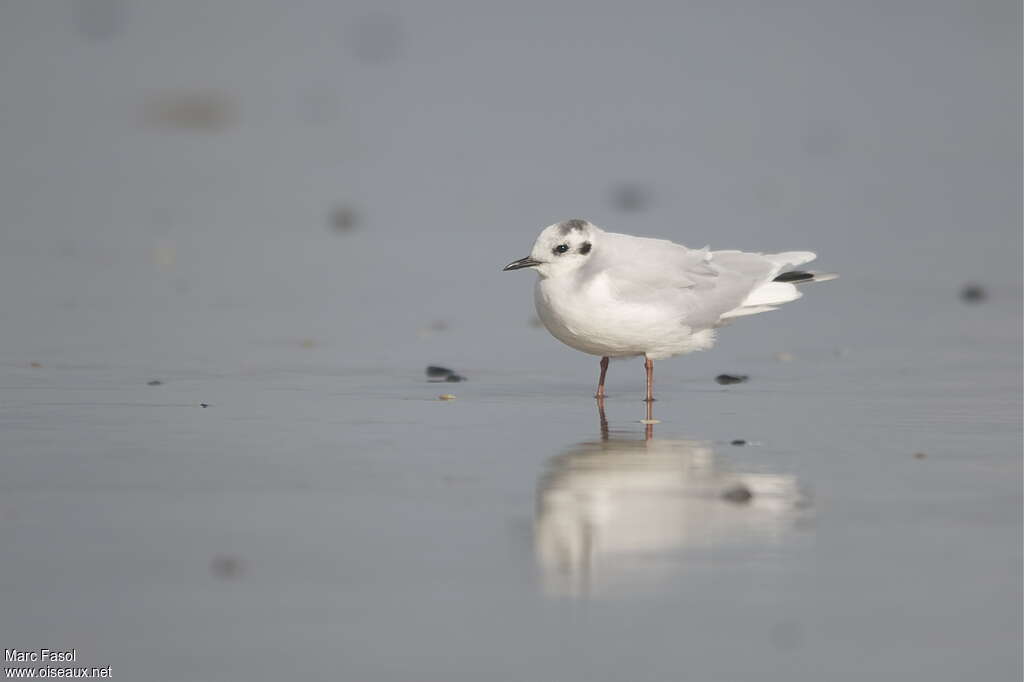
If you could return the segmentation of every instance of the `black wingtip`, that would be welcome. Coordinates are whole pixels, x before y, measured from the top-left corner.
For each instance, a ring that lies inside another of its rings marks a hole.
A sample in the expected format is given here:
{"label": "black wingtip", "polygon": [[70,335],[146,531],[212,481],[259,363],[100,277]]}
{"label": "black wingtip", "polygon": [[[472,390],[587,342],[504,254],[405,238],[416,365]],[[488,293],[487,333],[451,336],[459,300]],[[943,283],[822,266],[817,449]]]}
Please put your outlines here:
{"label": "black wingtip", "polygon": [[813,280],[815,276],[814,273],[803,271],[790,271],[779,275],[772,281],[779,282],[797,282]]}

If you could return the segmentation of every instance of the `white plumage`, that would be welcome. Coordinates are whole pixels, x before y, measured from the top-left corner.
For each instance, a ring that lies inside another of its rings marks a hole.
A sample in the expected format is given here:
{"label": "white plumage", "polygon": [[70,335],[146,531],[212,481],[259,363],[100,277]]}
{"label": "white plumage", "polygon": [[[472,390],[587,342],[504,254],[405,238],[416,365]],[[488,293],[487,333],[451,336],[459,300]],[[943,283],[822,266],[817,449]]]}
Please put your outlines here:
{"label": "white plumage", "polygon": [[[584,220],[572,220],[548,226],[538,237],[529,257],[511,263],[504,269],[535,268],[540,276],[535,289],[535,305],[542,323],[557,339],[578,350],[601,357],[645,356],[649,361],[709,348],[713,344],[715,330],[735,318],[771,310],[802,295],[791,281],[773,281],[780,275],[817,257],[810,251],[764,254],[727,250],[691,249],[670,241],[606,232]],[[802,281],[820,281],[831,277],[798,272]]]}

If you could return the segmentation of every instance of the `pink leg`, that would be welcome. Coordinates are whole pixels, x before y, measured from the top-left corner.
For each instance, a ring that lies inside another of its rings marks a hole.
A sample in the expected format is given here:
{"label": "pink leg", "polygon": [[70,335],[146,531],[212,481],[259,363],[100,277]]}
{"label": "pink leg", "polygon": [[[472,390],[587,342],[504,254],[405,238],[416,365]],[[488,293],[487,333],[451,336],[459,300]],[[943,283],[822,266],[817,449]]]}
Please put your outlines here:
{"label": "pink leg", "polygon": [[605,407],[604,398],[601,396],[597,396],[597,403],[599,414],[599,421],[602,441],[607,441],[609,438],[609,428],[604,407]]}
{"label": "pink leg", "polygon": [[655,400],[653,396],[653,361],[649,358],[645,358],[646,380],[646,401],[649,404]]}
{"label": "pink leg", "polygon": [[607,370],[609,363],[609,357],[602,357],[600,364],[600,374],[597,392],[594,398],[603,399],[605,395],[604,383]]}
{"label": "pink leg", "polygon": [[653,399],[646,401],[646,419],[644,420],[645,426],[645,440],[652,440],[653,436],[653,431],[655,420],[653,414]]}

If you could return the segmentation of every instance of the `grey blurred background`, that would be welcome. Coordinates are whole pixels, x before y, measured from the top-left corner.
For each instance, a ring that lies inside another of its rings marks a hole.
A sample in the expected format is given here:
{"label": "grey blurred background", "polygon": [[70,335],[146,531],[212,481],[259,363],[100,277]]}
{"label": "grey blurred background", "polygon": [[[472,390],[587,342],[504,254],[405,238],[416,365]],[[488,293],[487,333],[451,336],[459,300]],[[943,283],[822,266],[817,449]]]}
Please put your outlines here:
{"label": "grey blurred background", "polygon": [[[113,667],[113,679],[591,680],[1019,680],[1021,673],[1021,3],[1008,0],[856,2],[401,2],[58,0],[0,3],[0,641],[8,648],[78,647],[81,664]],[[659,363],[656,442],[642,442],[639,362],[614,363],[609,379],[612,441],[600,441],[592,395],[597,360],[562,347],[533,323],[532,274],[499,271],[526,253],[543,226],[577,216],[613,230],[723,249],[817,251],[817,268],[842,274],[780,311],[728,327],[714,351]],[[563,575],[550,562],[576,525],[607,531],[590,575]],[[713,486],[736,477],[778,490],[734,509]],[[444,363],[470,378],[456,385],[426,383],[424,366]],[[711,379],[722,371],[751,374],[750,383],[723,389]],[[544,586],[564,582],[588,599],[549,594]],[[648,531],[649,553],[629,550],[635,529]],[[608,518],[632,529],[618,548]]]}
{"label": "grey blurred background", "polygon": [[[1014,2],[604,3],[157,2],[86,0],[77,2],[4,3],[0,20],[0,251],[3,298],[7,353],[22,342],[54,350],[73,340],[76,354],[129,353],[111,343],[109,323],[122,325],[114,339],[146,334],[146,344],[127,344],[151,361],[170,348],[196,358],[260,341],[312,338],[336,348],[343,363],[394,362],[421,348],[415,329],[441,319],[488,343],[498,343],[533,314],[527,282],[495,274],[501,265],[524,254],[543,225],[582,216],[608,229],[668,238],[696,247],[817,250],[822,268],[843,272],[851,287],[918,288],[952,296],[966,280],[981,280],[1011,296],[1021,283],[1020,5]],[[112,306],[123,313],[100,321],[95,310]],[[479,347],[449,335],[460,353]],[[548,341],[525,333],[523,343]]]}

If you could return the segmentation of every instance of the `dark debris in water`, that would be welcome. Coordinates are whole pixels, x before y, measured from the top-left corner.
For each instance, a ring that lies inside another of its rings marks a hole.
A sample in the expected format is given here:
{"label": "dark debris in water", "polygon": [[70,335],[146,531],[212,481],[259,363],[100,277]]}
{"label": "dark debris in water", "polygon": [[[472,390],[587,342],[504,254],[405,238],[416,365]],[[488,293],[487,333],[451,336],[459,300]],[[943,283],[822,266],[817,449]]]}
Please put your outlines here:
{"label": "dark debris in water", "polygon": [[744,439],[735,439],[731,441],[731,445],[736,446],[743,446],[747,444],[747,441]]}
{"label": "dark debris in water", "polygon": [[215,90],[177,90],[154,93],[148,96],[144,104],[144,119],[153,127],[171,130],[212,133],[219,132],[231,127],[237,120],[237,101],[227,93]]}
{"label": "dark debris in water", "polygon": [[427,366],[426,373],[428,379],[436,381],[443,381],[453,383],[465,381],[465,377],[448,368],[440,366]]}
{"label": "dark debris in water", "polygon": [[745,484],[738,484],[724,491],[721,496],[723,500],[738,504],[747,504],[753,499],[753,493]]}
{"label": "dark debris in water", "polygon": [[210,570],[214,577],[227,580],[234,579],[240,577],[244,570],[244,562],[238,557],[226,555],[217,555],[210,561]]}
{"label": "dark debris in water", "polygon": [[346,233],[350,232],[356,228],[359,222],[359,214],[352,206],[343,205],[335,207],[331,212],[330,217],[330,225],[335,232],[342,233]]}
{"label": "dark debris in water", "polygon": [[162,380],[154,379],[147,382],[148,387],[149,386],[159,386],[163,384]]}
{"label": "dark debris in water", "polygon": [[200,407],[204,408],[208,408],[210,404],[206,403],[200,403]]}
{"label": "dark debris in water", "polygon": [[716,382],[721,385],[727,385],[741,383],[748,381],[749,377],[746,375],[741,375],[721,374],[715,377]]}
{"label": "dark debris in water", "polygon": [[987,291],[982,285],[975,283],[967,283],[961,288],[960,297],[963,301],[970,303],[979,303],[985,301],[988,297]]}
{"label": "dark debris in water", "polygon": [[912,455],[914,459],[925,459],[927,456],[927,454],[923,452],[916,452]]}

